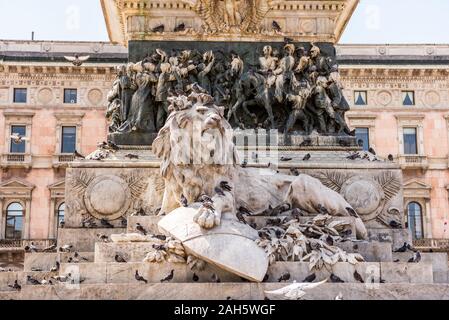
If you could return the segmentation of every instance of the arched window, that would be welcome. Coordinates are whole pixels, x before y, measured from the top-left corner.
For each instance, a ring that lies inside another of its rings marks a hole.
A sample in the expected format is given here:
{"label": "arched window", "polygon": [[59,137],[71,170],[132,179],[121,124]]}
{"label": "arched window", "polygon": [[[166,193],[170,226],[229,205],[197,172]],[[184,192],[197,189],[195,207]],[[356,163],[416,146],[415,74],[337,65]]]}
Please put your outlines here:
{"label": "arched window", "polygon": [[22,239],[23,221],[23,206],[19,203],[15,203],[8,204],[6,215],[6,222],[5,239]]}
{"label": "arched window", "polygon": [[57,211],[58,216],[57,219],[58,225],[59,227],[64,220],[65,214],[65,202],[64,202],[60,204]]}
{"label": "arched window", "polygon": [[408,214],[407,219],[408,223],[408,227],[411,232],[414,239],[422,239],[423,237],[423,233],[422,212],[422,208],[420,204],[416,202],[410,202],[407,207],[407,212]]}

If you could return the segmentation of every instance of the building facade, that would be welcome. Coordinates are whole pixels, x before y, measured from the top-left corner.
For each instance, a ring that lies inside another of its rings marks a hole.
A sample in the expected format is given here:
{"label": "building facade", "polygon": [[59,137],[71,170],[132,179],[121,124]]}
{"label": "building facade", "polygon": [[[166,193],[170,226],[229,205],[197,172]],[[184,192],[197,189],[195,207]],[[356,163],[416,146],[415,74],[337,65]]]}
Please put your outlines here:
{"label": "building facade", "polygon": [[351,105],[351,111],[346,114],[350,125],[357,130],[357,136],[364,141],[364,148],[372,148],[382,157],[391,157],[402,167],[404,182],[404,204],[408,226],[415,239],[449,239],[448,223],[449,219],[449,172],[448,168],[449,138],[449,45],[341,45],[336,49],[341,69],[341,74],[347,97]]}
{"label": "building facade", "polygon": [[[95,150],[100,138],[106,135],[107,125],[105,117],[106,96],[115,77],[115,67],[127,60],[127,49],[107,43],[0,41],[0,163],[1,167],[0,198],[0,240],[2,251],[12,255],[16,248],[21,247],[32,241],[41,244],[51,243],[57,236],[58,222],[63,219],[65,206],[64,199],[64,188],[65,168],[68,162],[73,161],[75,150],[82,154],[87,154]],[[84,56],[89,55],[89,60],[80,67],[75,66],[63,57],[76,55]]]}
{"label": "building facade", "polygon": [[[57,238],[58,223],[64,216],[64,187],[65,167],[73,158],[74,151],[88,155],[107,133],[106,110],[106,96],[115,77],[115,66],[127,62],[127,47],[105,43],[71,42],[0,41],[0,152],[1,166],[0,189],[0,252],[10,253],[31,241],[48,243]],[[403,168],[406,213],[408,225],[416,239],[448,239],[449,197],[449,45],[409,45],[405,46],[369,45],[338,45],[337,52],[345,93],[352,110],[346,114],[349,122],[365,149],[373,148],[380,157],[391,158]],[[74,66],[63,57],[76,55],[91,56],[81,67]]]}

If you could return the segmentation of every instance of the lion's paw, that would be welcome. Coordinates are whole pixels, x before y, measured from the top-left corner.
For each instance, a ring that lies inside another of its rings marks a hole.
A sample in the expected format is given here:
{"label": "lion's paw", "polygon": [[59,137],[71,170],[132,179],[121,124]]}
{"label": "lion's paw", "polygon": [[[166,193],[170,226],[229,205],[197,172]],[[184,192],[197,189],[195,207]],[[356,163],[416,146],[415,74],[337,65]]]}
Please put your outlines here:
{"label": "lion's paw", "polygon": [[207,229],[211,229],[216,226],[220,225],[221,217],[221,215],[217,212],[214,209],[210,208],[201,207],[198,211],[194,218],[194,221],[200,225],[200,227]]}

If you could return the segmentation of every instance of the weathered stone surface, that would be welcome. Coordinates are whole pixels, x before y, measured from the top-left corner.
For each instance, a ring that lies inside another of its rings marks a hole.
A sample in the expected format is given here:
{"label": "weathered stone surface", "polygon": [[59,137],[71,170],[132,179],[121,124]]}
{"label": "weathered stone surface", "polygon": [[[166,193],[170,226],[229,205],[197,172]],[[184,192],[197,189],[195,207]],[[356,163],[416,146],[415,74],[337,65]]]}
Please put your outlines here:
{"label": "weathered stone surface", "polygon": [[254,241],[258,236],[257,231],[246,225],[234,220],[230,220],[223,218],[220,225],[210,230],[203,229],[192,220],[198,210],[191,208],[179,208],[174,211],[159,221],[158,226],[163,230],[182,242],[186,250],[196,256],[204,260],[250,280],[262,282],[268,267],[268,260],[266,254]]}
{"label": "weathered stone surface", "polygon": [[[433,276],[434,283],[448,283],[448,276],[449,268],[448,257],[447,253],[421,253],[421,262],[426,262],[432,264]],[[393,261],[398,260],[402,262],[406,262],[413,257],[413,252],[408,252],[404,253],[393,253]]]}
{"label": "weathered stone surface", "polygon": [[347,252],[352,253],[360,253],[364,257],[366,262],[389,262],[393,261],[392,258],[391,243],[374,242],[376,241],[369,242],[365,241],[361,242],[356,242],[348,241],[341,243],[337,243],[337,246]]}
{"label": "weathered stone surface", "polygon": [[93,252],[95,247],[95,242],[99,241],[97,234],[101,233],[102,234],[109,236],[112,234],[122,233],[126,230],[123,228],[115,228],[111,229],[97,228],[90,229],[86,228],[64,228],[59,230],[58,237],[58,245],[61,246],[69,244],[72,244],[74,247],[72,251],[85,252]]}
{"label": "weathered stone surface", "polygon": [[32,268],[38,268],[42,270],[43,271],[50,271],[52,267],[56,266],[56,261],[59,261],[59,254],[57,253],[25,253],[24,266],[24,271],[32,271]]}
{"label": "weathered stone surface", "polygon": [[381,262],[381,271],[382,279],[389,283],[433,283],[433,275],[432,264],[428,262],[412,263],[401,263]]}
{"label": "weathered stone surface", "polygon": [[154,237],[153,239],[150,235],[146,236],[142,234],[136,233],[124,233],[120,234],[112,234],[110,237],[112,241],[112,242],[116,243],[137,242],[154,242]]}
{"label": "weathered stone surface", "polygon": [[[265,283],[261,284],[251,283],[176,283],[142,284],[137,283],[133,284],[82,284],[78,287],[61,284],[54,286],[23,286],[22,292],[0,292],[0,300],[8,299],[51,300],[117,300],[121,299],[136,300],[225,300],[229,297],[238,300],[263,300],[265,296],[264,291],[282,288],[286,285],[282,283]],[[308,291],[304,299],[309,300],[334,300],[337,295],[341,294],[344,300],[449,300],[449,285],[445,284],[376,284],[370,287],[365,284],[345,283],[326,283],[316,288]]]}
{"label": "weathered stone surface", "polygon": [[153,250],[151,242],[138,242],[134,243],[95,243],[95,263],[106,262],[115,262],[115,255],[119,254],[123,256],[127,262],[142,262],[149,251]]}

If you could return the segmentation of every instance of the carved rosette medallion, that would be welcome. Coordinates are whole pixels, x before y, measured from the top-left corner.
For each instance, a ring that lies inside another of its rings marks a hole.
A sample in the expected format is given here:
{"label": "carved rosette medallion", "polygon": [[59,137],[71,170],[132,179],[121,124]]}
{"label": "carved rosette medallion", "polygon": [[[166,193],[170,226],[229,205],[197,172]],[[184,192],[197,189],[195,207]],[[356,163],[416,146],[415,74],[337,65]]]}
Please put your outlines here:
{"label": "carved rosette medallion", "polygon": [[126,182],[122,178],[111,175],[98,176],[90,183],[85,192],[84,197],[84,202],[90,214],[99,219],[115,220],[127,212],[131,204],[130,190]]}
{"label": "carved rosette medallion", "polygon": [[353,176],[342,185],[341,193],[348,202],[365,221],[375,219],[383,207],[381,204],[384,197],[382,188],[379,183],[369,178],[361,176]]}

